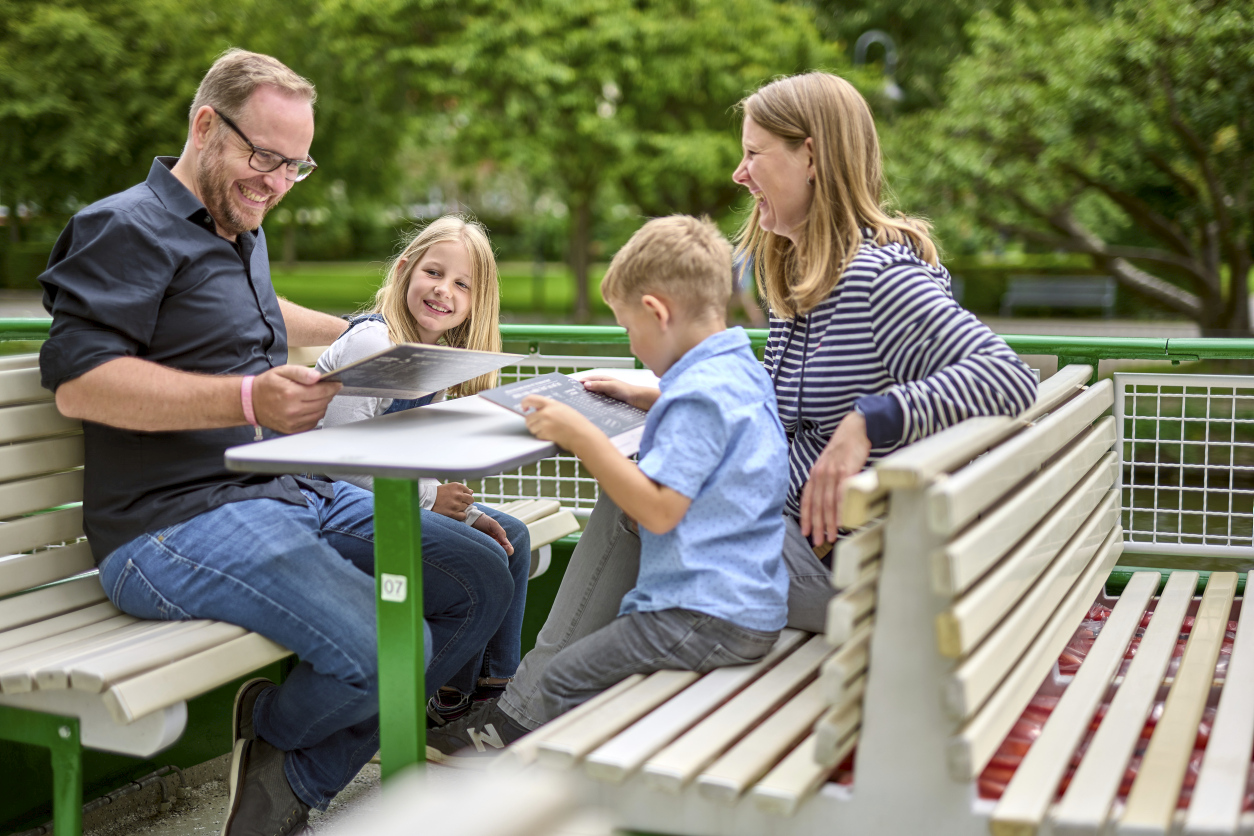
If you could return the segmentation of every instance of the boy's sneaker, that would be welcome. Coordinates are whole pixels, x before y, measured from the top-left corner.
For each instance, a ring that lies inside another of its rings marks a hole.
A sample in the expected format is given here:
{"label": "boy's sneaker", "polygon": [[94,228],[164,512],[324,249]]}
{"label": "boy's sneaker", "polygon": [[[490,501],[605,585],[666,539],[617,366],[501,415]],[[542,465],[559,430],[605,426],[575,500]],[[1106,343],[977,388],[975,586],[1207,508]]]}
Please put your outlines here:
{"label": "boy's sneaker", "polygon": [[510,744],[527,734],[529,730],[520,725],[501,710],[495,698],[475,705],[467,714],[427,733],[427,757],[429,761],[446,765],[473,768],[483,766]]}
{"label": "boy's sneaker", "polygon": [[441,689],[428,701],[426,709],[428,729],[436,728],[464,716],[481,703],[498,699],[506,689],[506,685],[479,685],[469,697],[452,690]]}
{"label": "boy's sneaker", "polygon": [[429,699],[426,706],[427,722],[427,729],[437,728],[466,715],[472,708],[471,696],[455,691],[449,691],[441,689]]}

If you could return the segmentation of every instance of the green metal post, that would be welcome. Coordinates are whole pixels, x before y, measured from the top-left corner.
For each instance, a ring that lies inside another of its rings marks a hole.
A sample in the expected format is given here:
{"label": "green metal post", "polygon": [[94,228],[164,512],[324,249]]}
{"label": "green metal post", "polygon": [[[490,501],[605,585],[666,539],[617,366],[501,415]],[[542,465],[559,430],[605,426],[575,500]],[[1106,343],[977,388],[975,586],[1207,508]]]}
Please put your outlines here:
{"label": "green metal post", "polygon": [[50,748],[54,780],[53,795],[54,836],[80,836],[82,829],[83,779],[79,722],[76,718],[0,706],[0,739]]}
{"label": "green metal post", "polygon": [[374,483],[376,579],[377,598],[381,768],[383,779],[388,778],[408,765],[425,762],[425,681],[420,506],[417,481],[375,478]]}

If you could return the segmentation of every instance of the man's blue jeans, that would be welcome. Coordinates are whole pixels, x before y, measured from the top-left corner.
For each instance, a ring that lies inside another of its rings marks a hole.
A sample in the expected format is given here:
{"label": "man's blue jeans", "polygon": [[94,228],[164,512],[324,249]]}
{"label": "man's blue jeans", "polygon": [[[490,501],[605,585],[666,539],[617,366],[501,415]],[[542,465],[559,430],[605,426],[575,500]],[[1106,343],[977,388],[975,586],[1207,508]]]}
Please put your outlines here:
{"label": "man's blue jeans", "polygon": [[[239,624],[291,649],[302,660],[280,688],[263,693],[254,710],[254,726],[261,738],[287,752],[286,775],[298,797],[321,810],[356,774],[378,748],[378,688],[375,608],[372,493],[347,483],[335,481],[333,501],[307,491],[305,507],[266,498],[229,503],[181,523],[146,534],[117,549],[100,564],[100,577],[109,598],[122,610],[139,617],[169,620],[208,618]],[[428,694],[469,666],[480,666],[483,648],[494,638],[515,598],[514,583],[502,548],[493,544],[500,557],[485,558],[485,549],[472,549],[463,523],[423,510],[424,608],[434,647],[428,662]]]}

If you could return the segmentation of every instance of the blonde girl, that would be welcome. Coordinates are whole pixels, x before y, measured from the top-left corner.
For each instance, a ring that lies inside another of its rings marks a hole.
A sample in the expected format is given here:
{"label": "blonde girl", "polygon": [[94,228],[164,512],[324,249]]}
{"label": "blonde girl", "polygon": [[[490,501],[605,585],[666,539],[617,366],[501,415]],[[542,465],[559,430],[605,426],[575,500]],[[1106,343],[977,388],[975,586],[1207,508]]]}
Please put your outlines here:
{"label": "blonde girl", "polygon": [[[422,520],[424,564],[430,566],[423,586],[434,646],[427,673],[434,684],[448,684],[428,702],[428,714],[437,725],[466,712],[473,698],[487,699],[500,691],[518,666],[522,618],[530,560],[527,526],[510,516],[474,504],[472,491],[464,485],[422,478],[420,485]],[[460,216],[444,216],[412,234],[389,264],[384,281],[369,311],[352,318],[350,327],[319,359],[316,369],[326,372],[405,341],[489,351],[500,351],[498,272],[486,230],[479,222]],[[418,400],[338,396],[329,405],[322,426],[329,427],[419,407],[444,398],[472,395],[497,384],[495,371]],[[504,570],[471,588],[457,588],[494,563]],[[492,638],[468,649],[466,639],[488,620]],[[369,489],[370,477],[345,477],[349,481]]]}

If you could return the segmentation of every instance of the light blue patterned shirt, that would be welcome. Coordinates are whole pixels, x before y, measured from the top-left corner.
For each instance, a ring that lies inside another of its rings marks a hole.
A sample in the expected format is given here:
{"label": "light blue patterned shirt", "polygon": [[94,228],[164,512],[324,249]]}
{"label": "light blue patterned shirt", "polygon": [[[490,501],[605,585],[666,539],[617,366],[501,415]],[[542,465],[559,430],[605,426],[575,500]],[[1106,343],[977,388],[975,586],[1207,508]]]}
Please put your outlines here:
{"label": "light blue patterned shirt", "polygon": [[624,597],[619,614],[680,608],[706,613],[749,629],[775,631],[786,625],[788,577],[781,555],[784,533],[782,513],[788,489],[788,450],[770,378],[755,357],[743,328],[733,328],[709,337],[684,355],[660,380],[661,395],[648,414],[640,446],[639,467],[651,479],[691,499],[691,505],[677,527],[660,536],[641,529],[641,559],[637,586]]}

